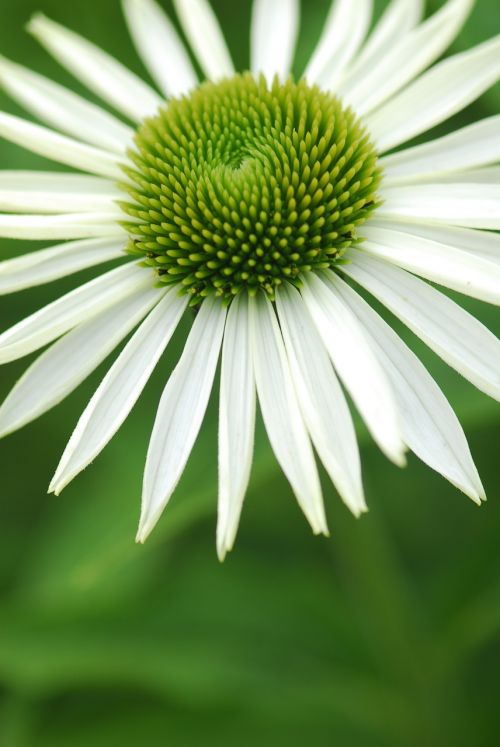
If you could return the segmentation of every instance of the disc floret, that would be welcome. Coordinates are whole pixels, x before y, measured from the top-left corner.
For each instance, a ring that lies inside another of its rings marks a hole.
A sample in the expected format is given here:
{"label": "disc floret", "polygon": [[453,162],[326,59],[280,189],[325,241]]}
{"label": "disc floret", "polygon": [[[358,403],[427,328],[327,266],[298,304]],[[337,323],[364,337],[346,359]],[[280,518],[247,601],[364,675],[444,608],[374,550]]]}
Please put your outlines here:
{"label": "disc floret", "polygon": [[128,200],[121,205],[129,217],[125,224],[130,235],[129,252],[144,257],[144,264],[155,269],[162,284],[178,284],[183,291],[192,295],[195,305],[212,292],[229,300],[244,289],[254,295],[260,287],[272,300],[277,287],[286,281],[298,284],[301,272],[330,268],[341,261],[347,248],[359,240],[358,230],[377,205],[377,189],[380,179],[376,150],[355,115],[330,94],[291,79],[283,84],[276,79],[270,87],[264,78],[245,73],[218,83],[206,82],[189,95],[169,102],[155,118],[148,119],[136,132],[135,147],[128,152],[132,165],[126,166]]}

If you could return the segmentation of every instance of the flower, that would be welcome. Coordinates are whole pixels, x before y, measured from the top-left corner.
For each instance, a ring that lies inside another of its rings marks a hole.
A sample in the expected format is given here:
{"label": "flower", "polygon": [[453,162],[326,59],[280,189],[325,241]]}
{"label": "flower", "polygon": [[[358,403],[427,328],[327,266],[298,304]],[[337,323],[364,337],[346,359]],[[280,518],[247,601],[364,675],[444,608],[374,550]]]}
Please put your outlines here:
{"label": "flower", "polygon": [[202,84],[172,23],[154,0],[124,0],[125,16],[134,44],[160,93],[88,41],[39,14],[28,29],[62,65],[120,115],[121,119],[40,75],[1,58],[0,82],[10,95],[45,124],[41,126],[1,112],[0,133],[6,139],[83,173],[0,172],[0,236],[65,242],[0,264],[0,293],[7,294],[121,258],[122,264],[64,295],[0,335],[0,363],[12,361],[52,343],[21,378],[0,409],[0,433],[5,436],[59,403],[133,331],[76,425],[49,489],[57,494],[98,455],[126,419],[189,305],[195,317],[183,352],[160,401],[147,456],[138,540],[143,542],[160,517],[181,476],[202,423],[221,357],[219,429],[219,507],[217,545],[220,558],[233,546],[251,468],[257,395],[272,448],[315,534],[328,532],[313,446],[346,505],[358,516],[366,510],[357,442],[344,388],[349,394],[377,444],[395,464],[404,465],[407,448],[479,504],[486,498],[461,426],[442,392],[422,364],[364,297],[377,299],[451,366],[488,395],[500,399],[500,345],[497,337],[427,280],[490,303],[500,303],[500,193],[496,163],[500,160],[500,116],[494,116],[429,142],[393,151],[466,107],[500,78],[500,37],[434,64],[458,34],[473,5],[472,0],[450,0],[428,20],[422,20],[422,0],[392,0],[371,32],[371,0],[335,0],[309,63],[298,82],[289,76],[299,28],[299,0],[253,0],[250,72],[237,74],[215,16],[206,0],[173,0],[180,23],[208,81]]}

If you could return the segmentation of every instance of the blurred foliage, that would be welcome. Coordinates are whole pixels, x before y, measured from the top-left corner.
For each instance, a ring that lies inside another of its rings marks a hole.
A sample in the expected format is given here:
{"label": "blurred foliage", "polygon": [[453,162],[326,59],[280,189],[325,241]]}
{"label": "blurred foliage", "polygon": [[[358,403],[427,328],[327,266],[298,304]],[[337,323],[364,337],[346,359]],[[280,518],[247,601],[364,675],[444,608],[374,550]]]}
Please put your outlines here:
{"label": "blurred foliage", "polygon": [[[1,444],[2,496],[0,510],[0,747],[100,747],[226,745],[381,747],[495,747],[499,742],[500,588],[500,500],[498,455],[500,408],[456,376],[407,333],[403,332],[440,382],[465,425],[491,501],[480,511],[413,458],[405,472],[392,467],[374,448],[362,430],[364,470],[370,513],[361,522],[351,518],[325,479],[325,493],[332,532],[331,540],[313,539],[276,465],[260,426],[253,474],[236,551],[222,567],[216,560],[214,546],[216,507],[216,402],[212,406],[184,479],[155,534],[144,548],[134,545],[143,464],[158,395],[182,345],[182,332],[173,343],[132,416],[104,454],[59,498],[47,497],[44,490],[72,428],[103,373],[104,366],[59,408]],[[32,12],[40,9],[95,40],[141,74],[145,73],[131,48],[116,0],[2,0],[1,52],[83,92],[21,29]],[[218,0],[214,4],[229,38],[237,65],[243,68],[248,57],[249,0]],[[3,328],[83,279],[83,276],[1,300]],[[463,49],[499,30],[498,0],[479,0],[469,24],[454,47]],[[316,41],[329,0],[306,0],[297,63],[298,72]],[[48,163],[19,149],[0,143],[1,168],[45,168]],[[500,92],[497,86],[447,127],[500,111]],[[496,309],[459,299],[499,335],[500,317]],[[5,394],[27,364],[25,360],[1,369],[1,395]],[[4,241],[1,248],[3,258],[39,247]],[[1,107],[14,113],[19,110],[2,95]]]}

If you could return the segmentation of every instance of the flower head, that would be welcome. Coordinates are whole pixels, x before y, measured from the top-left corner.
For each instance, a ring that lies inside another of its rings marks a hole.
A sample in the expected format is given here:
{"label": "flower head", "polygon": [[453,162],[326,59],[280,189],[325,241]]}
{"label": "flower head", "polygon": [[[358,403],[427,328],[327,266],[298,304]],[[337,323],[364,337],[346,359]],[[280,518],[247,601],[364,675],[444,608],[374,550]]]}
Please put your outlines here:
{"label": "flower head", "polygon": [[427,143],[394,150],[460,111],[500,78],[500,38],[434,64],[457,35],[473,5],[472,0],[450,0],[424,21],[421,0],[392,0],[376,25],[371,29],[371,0],[334,0],[313,56],[298,79],[290,70],[299,28],[299,0],[253,0],[250,72],[237,72],[208,0],[174,0],[178,18],[207,80],[200,81],[173,24],[154,0],[123,0],[125,15],[135,46],[157,86],[158,92],[88,41],[40,15],[28,27],[55,58],[117,113],[94,105],[61,86],[8,60],[0,59],[0,83],[11,96],[45,124],[40,125],[0,112],[0,136],[73,169],[76,173],[0,172],[0,236],[64,242],[0,263],[0,292],[6,294],[121,258],[122,265],[73,290],[0,335],[0,362],[6,363],[53,343],[30,367],[0,408],[0,434],[10,433],[59,403],[122,341],[129,338],[84,411],[65,450],[49,489],[58,493],[97,456],[125,421],[190,304],[196,312],[184,349],[160,400],[147,456],[138,540],[145,541],[174,492],[200,429],[221,358],[219,406],[219,512],[217,542],[220,558],[232,547],[250,474],[257,398],[273,451],[315,533],[328,532],[313,446],[345,503],[357,516],[366,510],[357,442],[344,391],[348,393],[377,444],[392,461],[403,466],[408,448],[479,504],[485,496],[461,426],[442,392],[416,357],[365,298],[376,298],[446,361],[481,390],[500,400],[500,343],[487,329],[427,280],[497,305],[500,301],[500,199],[497,164],[500,159],[500,118],[495,116]]}
{"label": "flower head", "polygon": [[179,286],[192,295],[195,305],[212,293],[229,302],[242,291],[254,296],[261,290],[273,301],[276,289],[285,282],[297,283],[304,272],[334,267],[355,240],[358,228],[374,210],[379,177],[376,151],[352,112],[344,110],[336,98],[303,81],[280,83],[277,77],[269,87],[263,75],[257,79],[250,72],[215,83],[203,83],[190,95],[168,103],[155,118],[148,119],[135,136],[136,150],[129,151],[134,167],[125,170],[131,182],[124,185],[132,201],[121,205],[135,221],[125,225],[131,237],[130,252],[147,258],[147,264],[155,268],[162,283]]}

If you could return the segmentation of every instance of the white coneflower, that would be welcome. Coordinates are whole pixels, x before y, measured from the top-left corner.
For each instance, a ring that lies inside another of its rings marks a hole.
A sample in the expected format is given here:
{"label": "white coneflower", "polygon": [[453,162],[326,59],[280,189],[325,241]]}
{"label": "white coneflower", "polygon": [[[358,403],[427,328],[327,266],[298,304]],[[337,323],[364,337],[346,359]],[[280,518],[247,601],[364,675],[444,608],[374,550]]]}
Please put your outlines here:
{"label": "white coneflower", "polygon": [[143,541],[152,530],[175,489],[199,432],[221,358],[219,437],[219,516],[217,542],[220,558],[232,547],[250,474],[257,395],[271,445],[314,532],[328,532],[313,446],[345,503],[357,516],[365,510],[358,447],[343,388],[348,392],[377,444],[392,461],[403,466],[407,447],[479,504],[485,495],[460,424],[441,391],[415,356],[356,290],[362,288],[387,307],[443,359],[488,395],[500,399],[500,343],[483,325],[420,277],[494,304],[500,301],[500,212],[500,116],[494,116],[436,140],[391,154],[387,153],[462,110],[500,78],[500,37],[431,66],[454,40],[472,7],[472,0],[452,0],[423,22],[421,0],[392,0],[370,34],[372,0],[335,0],[316,49],[299,82],[289,76],[299,25],[299,0],[254,0],[250,72],[237,74],[215,17],[206,0],[173,0],[181,24],[208,82],[200,82],[173,25],[154,0],[124,0],[125,17],[138,52],[159,89],[159,93],[91,43],[42,16],[35,16],[28,28],[60,63],[134,127],[43,77],[2,58],[0,82],[16,101],[45,123],[39,126],[9,114],[0,113],[0,134],[8,140],[84,173],[0,172],[0,234],[4,237],[68,242],[0,263],[0,293],[12,293],[121,257],[124,264],[73,290],[0,335],[0,362],[6,363],[53,343],[26,372],[0,408],[0,430],[4,436],[42,414],[69,394],[129,333],[135,330],[95,393],[75,428],[49,489],[58,493],[99,454],[128,416],[189,304],[197,311],[184,350],[161,398],[147,456],[138,540]]}

